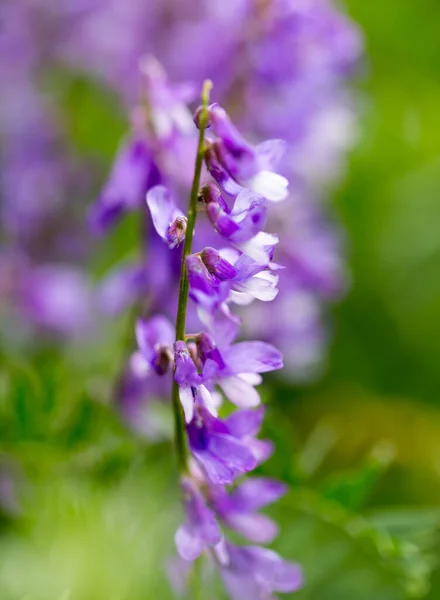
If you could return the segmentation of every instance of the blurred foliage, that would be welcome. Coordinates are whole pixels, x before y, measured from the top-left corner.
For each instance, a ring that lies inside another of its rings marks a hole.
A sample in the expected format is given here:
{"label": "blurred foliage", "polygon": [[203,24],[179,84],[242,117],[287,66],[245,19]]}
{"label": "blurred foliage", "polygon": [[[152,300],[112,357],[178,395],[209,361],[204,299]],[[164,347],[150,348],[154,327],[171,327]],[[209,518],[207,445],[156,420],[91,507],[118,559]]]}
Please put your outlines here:
{"label": "blurred foliage", "polygon": [[[294,389],[273,379],[267,390],[269,408],[265,434],[277,441],[277,455],[262,468],[263,473],[286,480],[292,486],[289,495],[269,511],[282,525],[276,549],[304,565],[307,585],[295,598],[302,600],[397,600],[440,597],[440,487],[438,482],[440,465],[440,372],[437,365],[440,352],[440,237],[437,232],[440,215],[440,60],[440,6],[437,0],[401,0],[397,2],[345,0],[349,11],[365,31],[367,56],[359,87],[362,109],[359,145],[352,154],[346,177],[335,197],[334,208],[348,230],[348,250],[353,282],[351,292],[333,315],[335,337],[325,378],[307,389]],[[8,491],[0,511],[0,600],[167,600],[173,597],[165,576],[164,565],[173,552],[173,533],[181,512],[172,455],[168,443],[149,446],[125,430],[111,404],[111,384],[119,368],[128,319],[109,324],[105,343],[80,349],[73,345],[62,352],[37,345],[27,357],[9,349],[0,358],[0,489]],[[94,84],[76,75],[55,74],[47,82],[56,92],[74,151],[95,161],[97,179],[103,176],[124,130],[124,117],[116,100]],[[126,255],[140,224],[129,218],[110,239],[97,242],[91,272],[97,276]]]}
{"label": "blurred foliage", "polygon": [[437,225],[440,217],[440,119],[438,108],[440,101],[440,5],[434,0],[388,2],[349,0],[347,4],[350,13],[365,30],[367,56],[362,91],[364,102],[361,138],[352,158],[347,178],[337,198],[337,206],[349,232],[350,259],[354,281],[352,292],[337,314],[337,334],[328,379],[352,381],[382,393],[403,395],[438,403],[440,382],[437,357],[440,349],[440,320],[437,315],[440,302],[440,238]]}

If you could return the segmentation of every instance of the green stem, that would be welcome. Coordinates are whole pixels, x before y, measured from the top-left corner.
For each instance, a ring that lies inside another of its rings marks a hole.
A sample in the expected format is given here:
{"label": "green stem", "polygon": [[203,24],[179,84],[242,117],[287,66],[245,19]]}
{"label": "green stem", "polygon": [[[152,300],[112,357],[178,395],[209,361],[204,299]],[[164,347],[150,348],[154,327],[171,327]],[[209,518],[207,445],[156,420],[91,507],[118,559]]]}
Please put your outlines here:
{"label": "green stem", "polygon": [[[186,258],[191,252],[197,213],[197,207],[201,173],[205,149],[205,131],[208,119],[207,107],[209,102],[209,95],[212,83],[208,80],[203,83],[202,96],[202,109],[199,116],[199,136],[194,175],[190,197],[187,226],[183,250],[176,324],[176,341],[184,340],[189,286],[186,267]],[[178,464],[180,472],[186,472],[188,463],[188,451],[184,416],[179,397],[179,391],[177,383],[173,380],[172,395],[172,403],[174,416],[175,436],[175,443],[178,460]]]}

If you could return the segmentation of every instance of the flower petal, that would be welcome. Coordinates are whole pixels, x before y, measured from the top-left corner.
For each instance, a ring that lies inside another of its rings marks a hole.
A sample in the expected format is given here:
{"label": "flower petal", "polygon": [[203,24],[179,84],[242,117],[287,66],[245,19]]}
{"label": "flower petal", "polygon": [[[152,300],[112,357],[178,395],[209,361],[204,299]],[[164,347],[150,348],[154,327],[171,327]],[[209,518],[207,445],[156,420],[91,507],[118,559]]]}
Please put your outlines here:
{"label": "flower petal", "polygon": [[255,458],[245,445],[233,437],[228,435],[218,435],[214,434],[211,438],[209,446],[209,452],[213,455],[217,457],[230,467],[234,469],[236,472],[245,473],[255,468],[256,464]]}
{"label": "flower petal", "polygon": [[283,496],[287,492],[288,488],[284,483],[271,479],[263,477],[253,477],[246,480],[232,492],[231,499],[234,505],[241,511],[254,512],[265,506],[274,502]]}
{"label": "flower petal", "polygon": [[270,139],[272,140],[267,140],[257,145],[256,150],[259,162],[261,168],[273,171],[278,167],[288,148],[288,144],[282,139]]}
{"label": "flower petal", "polygon": [[149,359],[153,356],[155,351],[154,349],[157,344],[172,346],[174,338],[174,331],[173,327],[167,318],[161,315],[154,315],[150,320],[139,319],[136,323],[135,331],[137,343],[142,353]]}
{"label": "flower petal", "polygon": [[224,422],[229,432],[236,438],[241,439],[250,436],[255,436],[259,431],[263,421],[265,409],[261,406],[255,410],[239,410],[230,415]]}
{"label": "flower petal", "polygon": [[284,560],[275,552],[266,548],[254,546],[246,548],[247,553],[252,559],[254,566],[253,570],[256,578],[261,584],[276,592],[291,592],[295,591],[301,587],[303,583],[303,576],[301,568],[297,565]]}
{"label": "flower petal", "polygon": [[241,408],[249,408],[257,406],[260,404],[260,396],[253,386],[238,376],[223,377],[218,382],[226,397],[237,406]]}
{"label": "flower petal", "polygon": [[184,215],[176,206],[168,189],[165,186],[159,185],[150,189],[146,196],[146,201],[150,211],[153,224],[157,232],[164,241],[168,242],[168,236],[167,236],[170,225],[176,218]]}
{"label": "flower petal", "polygon": [[187,386],[179,386],[179,398],[182,405],[185,417],[185,422],[190,423],[194,415],[194,399],[191,387]]}
{"label": "flower petal", "polygon": [[261,170],[247,182],[247,185],[251,190],[269,200],[275,202],[283,201],[288,195],[288,180],[284,177],[271,171],[265,170]]}
{"label": "flower petal", "polygon": [[203,550],[203,541],[199,535],[192,530],[187,524],[184,524],[179,527],[175,535],[175,542],[178,554],[185,560],[192,561],[198,558],[201,554]]}
{"label": "flower petal", "polygon": [[223,352],[224,360],[233,372],[254,373],[262,373],[283,368],[283,363],[282,355],[273,345],[260,341],[249,341],[235,344]]}
{"label": "flower petal", "polygon": [[226,523],[233,529],[251,541],[257,543],[267,544],[272,542],[277,535],[279,531],[278,525],[271,519],[264,515],[249,513],[238,513],[232,512],[227,517]]}
{"label": "flower petal", "polygon": [[199,392],[201,399],[202,397],[203,404],[211,414],[216,418],[218,414],[215,402],[213,399],[211,394],[208,389],[203,385],[199,385]]}
{"label": "flower petal", "polygon": [[209,452],[198,452],[193,450],[193,453],[205,471],[206,475],[212,484],[216,485],[219,484],[231,484],[237,474],[236,470],[223,462],[216,457],[212,456]]}
{"label": "flower petal", "polygon": [[261,231],[252,238],[244,242],[240,242],[239,247],[244,254],[251,258],[257,263],[261,265],[268,265],[273,257],[274,246],[279,242],[278,236]]}

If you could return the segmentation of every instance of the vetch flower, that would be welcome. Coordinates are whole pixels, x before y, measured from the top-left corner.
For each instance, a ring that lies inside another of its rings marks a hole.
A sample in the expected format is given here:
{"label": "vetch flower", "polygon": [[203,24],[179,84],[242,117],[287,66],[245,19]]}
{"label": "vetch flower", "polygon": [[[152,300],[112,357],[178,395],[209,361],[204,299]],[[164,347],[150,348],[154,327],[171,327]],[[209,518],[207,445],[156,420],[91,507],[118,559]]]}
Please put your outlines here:
{"label": "vetch flower", "polygon": [[267,208],[263,197],[246,190],[242,190],[235,201],[233,209],[230,210],[219,189],[213,184],[207,184],[202,188],[200,197],[204,203],[208,217],[217,233],[235,247],[250,257],[256,262],[267,265],[272,259],[275,246],[279,241],[277,236],[262,231],[266,221]]}
{"label": "vetch flower", "polygon": [[122,266],[118,266],[109,273],[102,283],[99,290],[99,302],[105,312],[111,315],[116,315],[121,313],[134,303],[140,296],[146,286],[146,271],[144,265],[134,264],[125,264]]}
{"label": "vetch flower", "polygon": [[169,82],[166,71],[157,59],[151,55],[146,55],[140,59],[141,82],[149,105],[149,122],[153,129],[154,137],[160,140],[167,140],[177,132],[186,135],[191,135],[195,130],[192,115],[187,106],[195,97],[197,92],[194,85],[186,83],[173,84]]}
{"label": "vetch flower", "polygon": [[150,189],[146,196],[146,201],[150,211],[153,224],[157,232],[160,236],[168,245],[170,249],[178,247],[185,237],[187,225],[187,219],[175,204],[169,191],[165,186],[159,185]]}
{"label": "vetch flower", "polygon": [[233,281],[238,274],[238,269],[225,259],[218,250],[212,247],[205,247],[199,254],[201,260],[211,275],[215,277],[220,281]]}
{"label": "vetch flower", "polygon": [[[261,374],[283,367],[283,356],[273,345],[258,340],[237,342],[239,320],[230,310],[229,303],[235,301],[244,305],[255,299],[270,301],[277,295],[278,265],[273,262],[274,247],[279,238],[264,231],[268,208],[267,198],[278,201],[286,194],[287,180],[265,167],[275,162],[284,149],[281,141],[267,142],[256,149],[243,139],[218,104],[207,107],[210,82],[205,82],[202,95],[203,107],[195,118],[201,130],[188,220],[177,207],[168,188],[160,184],[147,190],[146,199],[154,229],[170,250],[177,247],[186,236],[181,263],[177,315],[175,330],[165,317],[157,315],[149,320],[139,319],[136,325],[136,337],[139,350],[131,356],[129,369],[120,386],[124,412],[131,419],[139,420],[139,398],[149,384],[166,380],[164,376],[172,369],[172,398],[176,446],[186,517],[175,536],[176,547],[182,559],[193,562],[207,549],[216,556],[228,591],[234,599],[243,585],[249,598],[272,598],[272,592],[294,590],[301,584],[297,568],[282,560],[274,553],[258,547],[235,547],[224,540],[217,518],[225,525],[256,543],[270,542],[278,532],[277,524],[258,511],[284,494],[286,486],[265,478],[256,478],[242,482],[231,492],[225,488],[269,457],[274,449],[271,442],[257,439],[265,409],[251,410],[261,403],[256,387],[262,381]],[[209,245],[194,254],[191,249],[200,199],[214,229],[231,247],[220,251]],[[200,191],[201,154],[230,197],[226,200],[216,183],[207,182]],[[217,407],[223,402],[219,389],[229,401],[241,408],[223,420],[217,417]],[[160,70],[156,72],[154,62],[152,88],[164,91],[164,107],[170,90]],[[147,279],[148,260],[144,260],[142,281],[138,282],[136,270],[129,275],[133,290]],[[196,314],[204,327],[200,333],[186,334],[188,315],[193,329]],[[172,117],[156,135],[172,138],[174,125]],[[203,135],[208,119],[215,138],[207,141]],[[187,297],[194,301],[196,313],[187,315]],[[152,242],[160,239],[152,232]],[[158,115],[150,117],[157,123]]]}
{"label": "vetch flower", "polygon": [[175,365],[174,378],[179,387],[179,396],[184,412],[187,424],[193,419],[195,404],[197,401],[209,410],[212,414],[216,415],[216,408],[209,391],[203,383],[202,377],[197,371],[196,366],[185,342],[181,341],[174,342],[174,357]]}
{"label": "vetch flower", "polygon": [[256,461],[256,464],[260,464],[266,461],[273,454],[274,446],[270,440],[261,440],[256,437],[261,427],[263,420],[265,411],[264,407],[261,406],[255,409],[243,410],[236,411],[226,418],[224,422],[230,434],[243,443],[250,449]]}
{"label": "vetch flower", "polygon": [[183,477],[181,481],[181,487],[183,495],[186,517],[185,521],[178,529],[175,536],[175,541],[178,553],[185,560],[192,561],[198,558],[206,546],[214,546],[219,543],[222,537],[220,529],[213,512],[206,505],[203,496],[194,483],[189,477]]}
{"label": "vetch flower", "polygon": [[227,542],[220,556],[223,563],[221,570],[222,577],[231,600],[251,600],[262,599],[273,600],[272,592],[281,592],[285,593],[297,591],[303,584],[303,574],[299,565],[281,559],[279,555],[273,551],[259,546],[236,546]]}
{"label": "vetch flower", "polygon": [[46,264],[31,268],[24,268],[23,273],[17,286],[19,294],[18,302],[24,313],[28,315],[34,323],[56,334],[73,336],[93,332],[93,301],[89,282],[81,270],[70,265],[60,264]]}
{"label": "vetch flower", "polygon": [[232,243],[241,243],[249,240],[263,230],[266,220],[267,208],[262,197],[244,190],[239,195],[231,212],[221,193],[218,187],[212,183],[208,183],[202,188],[200,196],[205,206],[209,218],[214,228],[220,236]]}
{"label": "vetch flower", "polygon": [[228,494],[223,486],[213,486],[209,491],[210,501],[217,515],[227,526],[236,531],[251,541],[257,543],[270,543],[278,533],[278,526],[272,519],[257,512],[259,510],[281,498],[287,491],[287,486],[281,482],[261,477],[253,477],[244,481]]}
{"label": "vetch flower", "polygon": [[225,110],[219,105],[215,103],[209,107],[209,119],[212,129],[218,138],[213,143],[216,160],[212,158],[207,168],[211,167],[211,173],[226,190],[228,186],[228,180],[226,174],[242,187],[247,188],[271,201],[277,202],[286,198],[288,194],[288,180],[274,171],[285,149],[285,143],[281,140],[269,140],[258,146],[254,147],[245,140],[232,123]]}
{"label": "vetch flower", "polygon": [[213,304],[217,302],[219,298],[224,296],[221,291],[229,288],[222,284],[221,280],[211,273],[206,267],[201,255],[196,254],[190,255],[185,259],[190,289],[190,297],[198,304],[204,307],[210,308]]}
{"label": "vetch flower", "polygon": [[[221,343],[226,344],[235,339],[240,321],[239,317],[232,314],[227,303],[230,293],[230,285],[228,281],[222,281],[214,275],[209,272],[202,259],[201,254],[188,255],[186,259],[186,264],[189,287],[189,294],[191,298],[197,305],[197,314],[201,322],[214,337]],[[224,264],[225,269],[229,268]]]}
{"label": "vetch flower", "polygon": [[[225,249],[218,251],[213,248],[206,248],[199,254],[209,272],[221,280],[229,280],[231,288],[229,300],[241,305],[248,305],[255,299],[262,301],[272,301],[278,294],[277,286],[279,277],[271,269],[283,268],[270,262],[268,270],[265,265],[258,263],[245,254],[240,255],[232,249]],[[226,260],[225,255],[233,262]]]}
{"label": "vetch flower", "polygon": [[143,135],[133,134],[131,138],[125,142],[119,151],[112,168],[110,176],[99,197],[91,207],[89,213],[90,226],[95,233],[104,233],[118,221],[127,212],[140,208],[145,194],[149,188],[160,183],[161,176],[155,163],[151,148]]}
{"label": "vetch flower", "polygon": [[140,319],[137,321],[135,330],[139,351],[146,362],[158,375],[164,375],[169,369],[173,361],[173,354],[172,350],[174,337],[174,329],[170,322],[166,318],[161,315],[156,315],[147,321]]}
{"label": "vetch flower", "polygon": [[212,484],[230,484],[238,476],[254,469],[257,463],[255,456],[246,443],[234,436],[225,422],[214,417],[204,407],[199,407],[192,421],[187,426],[188,438],[191,451]]}
{"label": "vetch flower", "polygon": [[283,364],[281,353],[272,345],[257,341],[242,342],[220,348],[216,345],[213,338],[203,331],[196,337],[199,354],[203,364],[203,378],[218,384],[228,399],[240,408],[248,408],[256,406],[260,403],[260,397],[254,386],[261,383],[261,373],[282,368]]}

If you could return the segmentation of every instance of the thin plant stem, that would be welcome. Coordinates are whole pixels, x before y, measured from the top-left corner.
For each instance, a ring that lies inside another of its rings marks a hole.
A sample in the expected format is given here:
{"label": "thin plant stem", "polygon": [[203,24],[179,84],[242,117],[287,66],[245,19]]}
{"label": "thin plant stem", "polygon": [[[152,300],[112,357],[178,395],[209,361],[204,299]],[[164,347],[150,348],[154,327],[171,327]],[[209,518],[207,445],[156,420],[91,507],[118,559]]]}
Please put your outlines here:
{"label": "thin plant stem", "polygon": [[[205,131],[208,119],[207,107],[209,102],[209,95],[212,84],[208,79],[203,85],[202,94],[202,109],[199,115],[199,135],[194,175],[191,190],[189,205],[187,227],[183,249],[176,324],[176,341],[184,340],[189,286],[186,265],[186,258],[191,252],[197,213],[197,208],[201,173],[205,150]],[[188,451],[183,410],[179,398],[179,391],[177,383],[173,379],[172,396],[172,403],[174,416],[175,444],[179,470],[184,473],[188,468]]]}

